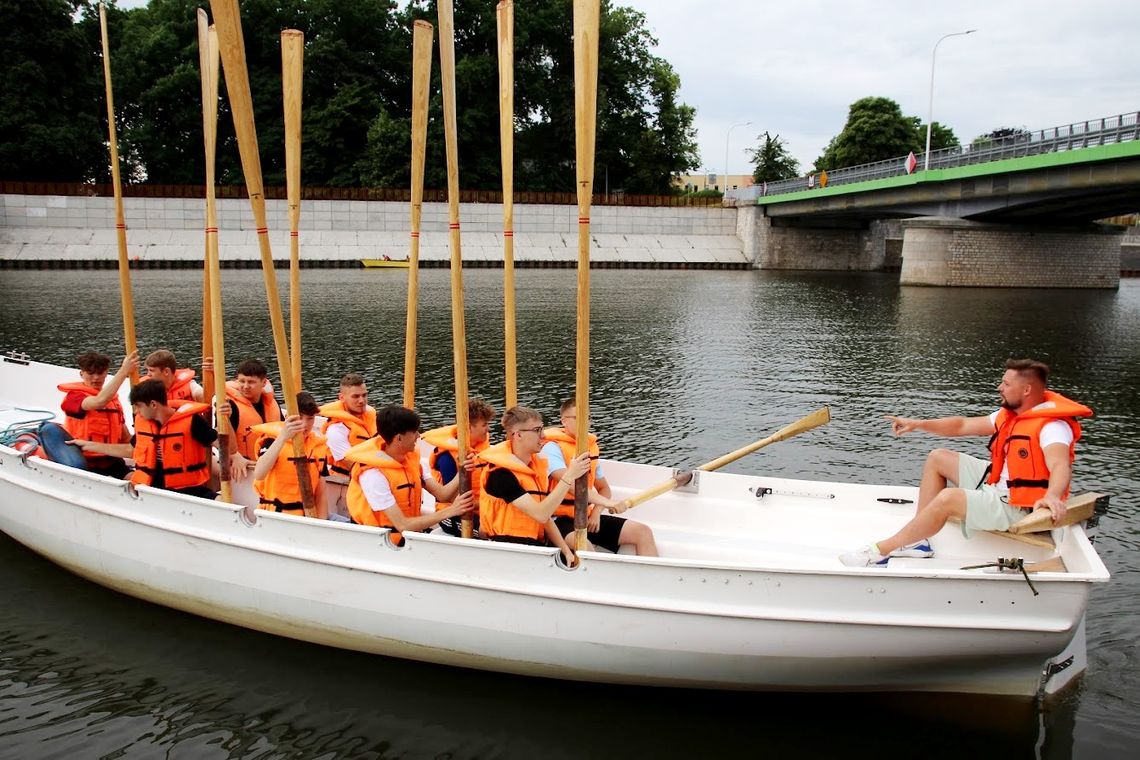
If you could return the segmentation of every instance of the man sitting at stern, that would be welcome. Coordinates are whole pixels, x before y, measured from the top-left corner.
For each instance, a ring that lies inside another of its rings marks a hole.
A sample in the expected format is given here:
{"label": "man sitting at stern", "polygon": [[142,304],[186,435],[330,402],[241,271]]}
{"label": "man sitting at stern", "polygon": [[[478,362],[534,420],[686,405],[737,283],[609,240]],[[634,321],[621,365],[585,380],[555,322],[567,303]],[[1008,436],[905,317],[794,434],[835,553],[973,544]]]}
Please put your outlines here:
{"label": "man sitting at stern", "polygon": [[943,436],[990,436],[990,462],[946,449],[935,449],[928,455],[921,479],[915,517],[891,537],[839,556],[842,563],[849,566],[882,566],[893,556],[932,557],[934,552],[929,540],[951,517],[960,520],[967,539],[976,530],[1005,530],[1036,508],[1049,508],[1056,525],[1065,515],[1076,445],[1082,432],[1077,418],[1093,416],[1090,408],[1046,389],[1050,367],[1040,362],[1027,359],[1008,360],[998,389],[1002,406],[988,416],[967,418],[962,416],[923,420],[889,416],[895,436],[919,430]]}

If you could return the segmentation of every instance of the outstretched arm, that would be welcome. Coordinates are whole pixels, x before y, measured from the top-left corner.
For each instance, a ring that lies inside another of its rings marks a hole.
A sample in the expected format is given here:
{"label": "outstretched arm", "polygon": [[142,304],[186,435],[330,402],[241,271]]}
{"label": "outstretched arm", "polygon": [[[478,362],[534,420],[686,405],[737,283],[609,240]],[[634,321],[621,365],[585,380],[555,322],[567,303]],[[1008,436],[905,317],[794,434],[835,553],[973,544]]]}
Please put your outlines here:
{"label": "outstretched arm", "polygon": [[884,418],[891,421],[891,428],[894,435],[898,436],[915,431],[920,431],[946,437],[991,435],[994,431],[994,427],[988,416],[978,417],[965,417],[959,416],[930,419],[916,419],[886,415]]}

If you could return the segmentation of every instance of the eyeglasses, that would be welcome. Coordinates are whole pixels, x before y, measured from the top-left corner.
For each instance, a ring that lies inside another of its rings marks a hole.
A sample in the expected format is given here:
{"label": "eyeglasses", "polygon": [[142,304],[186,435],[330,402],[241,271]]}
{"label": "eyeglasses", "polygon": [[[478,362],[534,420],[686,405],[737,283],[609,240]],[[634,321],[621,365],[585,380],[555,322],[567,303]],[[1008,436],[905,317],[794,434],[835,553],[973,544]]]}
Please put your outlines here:
{"label": "eyeglasses", "polygon": [[530,432],[541,435],[544,429],[542,425],[532,428],[521,429],[515,432],[523,433]]}

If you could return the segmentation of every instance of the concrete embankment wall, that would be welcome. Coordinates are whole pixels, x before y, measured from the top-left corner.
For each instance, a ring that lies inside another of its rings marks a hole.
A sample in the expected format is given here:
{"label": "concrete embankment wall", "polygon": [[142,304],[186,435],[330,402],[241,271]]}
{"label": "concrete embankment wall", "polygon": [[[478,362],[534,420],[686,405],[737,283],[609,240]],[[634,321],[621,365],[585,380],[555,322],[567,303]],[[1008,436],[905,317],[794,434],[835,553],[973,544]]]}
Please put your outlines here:
{"label": "concrete embankment wall", "polygon": [[[751,268],[736,230],[736,208],[594,206],[591,219],[591,262],[598,266],[641,268]],[[3,195],[0,210],[0,266],[9,268],[96,267],[116,265],[118,253],[112,197]],[[301,259],[304,266],[357,266],[365,258],[408,257],[410,218],[408,203],[369,201],[307,201],[302,204],[300,228]],[[141,267],[194,267],[202,265],[205,218],[204,200],[190,198],[126,198],[124,202],[129,257]],[[518,203],[514,207],[514,254],[517,266],[570,266],[577,262],[577,207]],[[460,210],[464,265],[501,266],[503,260],[502,209],[499,204],[463,203]],[[260,252],[249,202],[243,198],[218,200],[220,255],[225,267],[260,266]],[[420,261],[425,266],[445,266],[450,257],[447,204],[424,203],[421,226]],[[267,219],[274,258],[282,262],[289,258],[288,204],[282,200],[267,201]]]}

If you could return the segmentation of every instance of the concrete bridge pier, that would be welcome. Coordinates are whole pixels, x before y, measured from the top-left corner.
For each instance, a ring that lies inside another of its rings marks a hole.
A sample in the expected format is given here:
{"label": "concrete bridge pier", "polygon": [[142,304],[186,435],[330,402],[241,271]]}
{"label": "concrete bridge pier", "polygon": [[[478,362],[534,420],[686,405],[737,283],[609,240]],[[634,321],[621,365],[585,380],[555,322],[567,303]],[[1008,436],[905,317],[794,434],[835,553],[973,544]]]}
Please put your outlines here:
{"label": "concrete bridge pier", "polygon": [[953,287],[1119,288],[1123,232],[1117,227],[1092,225],[1079,228],[1044,228],[980,223],[954,218],[925,217],[904,220],[900,284]]}
{"label": "concrete bridge pier", "polygon": [[899,220],[874,220],[842,219],[810,220],[766,217],[761,207],[740,208],[736,233],[743,242],[744,252],[755,268],[767,270],[866,271],[897,271],[900,261],[902,230]]}

